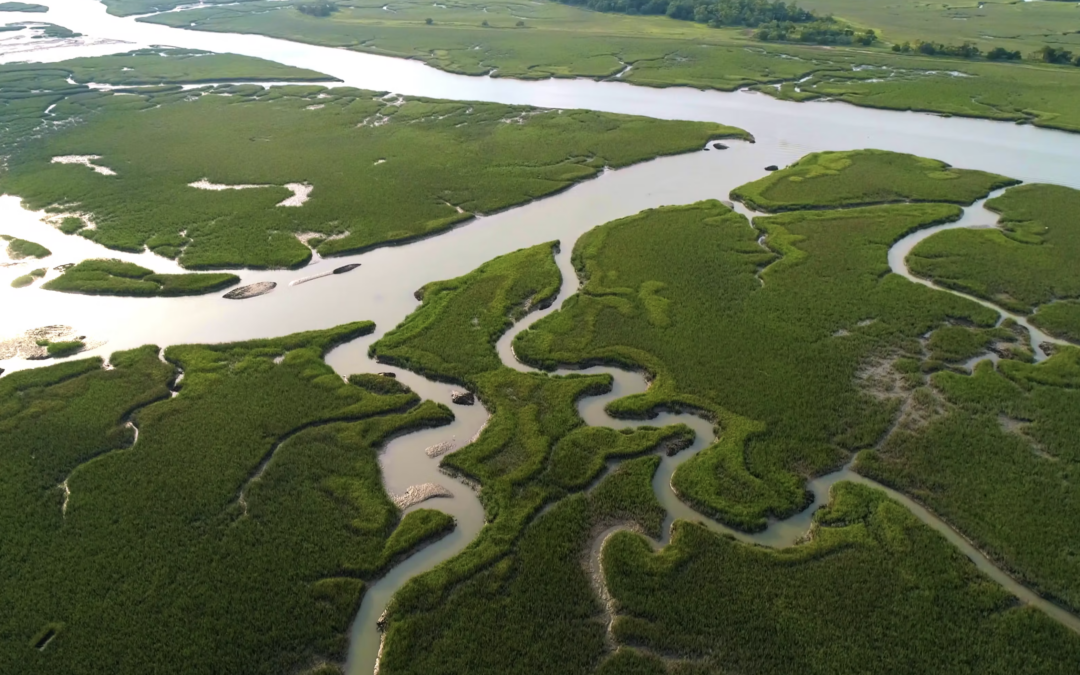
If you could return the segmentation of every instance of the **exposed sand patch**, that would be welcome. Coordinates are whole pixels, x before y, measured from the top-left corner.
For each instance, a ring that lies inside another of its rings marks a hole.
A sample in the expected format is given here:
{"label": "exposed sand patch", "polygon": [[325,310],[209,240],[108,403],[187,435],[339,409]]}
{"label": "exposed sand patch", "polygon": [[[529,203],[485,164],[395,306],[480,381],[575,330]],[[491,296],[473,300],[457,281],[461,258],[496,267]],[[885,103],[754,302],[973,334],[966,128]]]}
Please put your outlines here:
{"label": "exposed sand patch", "polygon": [[102,175],[113,176],[117,175],[115,171],[107,167],[94,164],[94,161],[102,158],[98,155],[70,155],[66,156],[56,156],[52,158],[51,162],[61,164],[80,164],[85,166]]}
{"label": "exposed sand patch", "polygon": [[392,495],[392,500],[399,509],[405,509],[432,498],[452,498],[453,494],[447,488],[435,483],[426,483],[422,484],[410,486],[403,494]]}
{"label": "exposed sand patch", "polygon": [[47,348],[36,343],[40,340],[47,340],[53,342],[64,342],[78,340],[84,341],[85,346],[81,351],[94,349],[105,344],[103,340],[91,341],[86,339],[86,335],[78,335],[72,327],[64,325],[51,325],[25,331],[20,335],[0,340],[0,360],[17,359],[39,360],[49,358]]}
{"label": "exposed sand patch", "polygon": [[[294,194],[276,205],[282,207],[298,207],[307,202],[314,186],[306,183],[288,183],[282,186]],[[187,185],[194,188],[213,191],[255,189],[280,186],[270,184],[237,184],[233,185],[212,183],[205,178]]]}
{"label": "exposed sand patch", "polygon": [[425,454],[429,457],[435,458],[447,453],[455,449],[455,443],[452,441],[444,441],[428,447],[425,451]]}
{"label": "exposed sand patch", "polygon": [[246,299],[263,295],[272,291],[277,286],[276,282],[259,282],[234,289],[223,295],[222,298],[237,300]]}

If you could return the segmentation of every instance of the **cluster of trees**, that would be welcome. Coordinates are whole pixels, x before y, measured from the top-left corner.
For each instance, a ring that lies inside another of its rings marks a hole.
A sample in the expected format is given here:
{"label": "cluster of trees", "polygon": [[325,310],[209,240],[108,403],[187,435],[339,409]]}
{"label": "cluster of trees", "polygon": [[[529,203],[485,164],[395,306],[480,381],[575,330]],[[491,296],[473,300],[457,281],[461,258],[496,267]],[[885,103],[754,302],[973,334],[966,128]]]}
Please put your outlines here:
{"label": "cluster of trees", "polygon": [[831,18],[826,18],[803,24],[798,24],[791,22],[773,22],[759,28],[754,37],[760,41],[797,42],[831,45],[847,45],[856,44],[869,46],[877,42],[878,36],[871,28],[860,34],[848,26]]}
{"label": "cluster of trees", "polygon": [[334,2],[330,2],[326,0],[319,0],[311,2],[296,5],[297,10],[307,15],[321,17],[325,17],[340,10]]}
{"label": "cluster of trees", "polygon": [[[893,44],[892,51],[902,53],[918,53],[931,56],[939,55],[944,56],[952,56],[964,58],[977,58],[984,55],[981,49],[971,42],[965,42],[960,45],[947,45],[940,43],[917,41],[914,43],[908,42]],[[991,60],[1020,60],[1022,56],[1020,51],[1013,51],[1000,47],[996,47],[985,53],[985,57]]]}
{"label": "cluster of trees", "polygon": [[778,0],[679,0],[557,0],[565,4],[581,6],[598,11],[630,14],[657,15],[666,15],[672,18],[710,24],[715,27],[728,26],[738,26],[757,27],[763,24],[776,22],[793,23],[807,23],[819,20],[818,16],[812,12],[798,7],[792,2],[787,4]]}
{"label": "cluster of trees", "polygon": [[1032,54],[1032,59],[1048,63],[1059,64],[1071,64],[1080,67],[1080,56],[1074,56],[1072,52],[1063,48],[1052,47],[1047,45]]}

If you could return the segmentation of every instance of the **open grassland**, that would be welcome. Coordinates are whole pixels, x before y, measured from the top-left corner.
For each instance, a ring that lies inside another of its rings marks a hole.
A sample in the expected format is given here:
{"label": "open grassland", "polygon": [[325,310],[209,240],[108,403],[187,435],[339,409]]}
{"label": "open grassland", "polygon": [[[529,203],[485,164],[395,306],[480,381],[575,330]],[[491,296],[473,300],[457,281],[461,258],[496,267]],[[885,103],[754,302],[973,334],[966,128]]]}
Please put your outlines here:
{"label": "open grassland", "polygon": [[[341,663],[347,646],[347,632],[367,583],[405,552],[454,525],[445,515],[417,510],[402,519],[383,488],[375,453],[386,438],[413,428],[448,423],[451,411],[407,393],[380,395],[342,381],[321,359],[331,347],[371,331],[371,323],[356,323],[333,329],[247,343],[169,347],[162,361],[153,345],[112,355],[110,370],[96,357],[0,377],[0,526],[5,542],[0,552],[0,671],[15,673],[207,673],[273,673],[306,671],[323,662]],[[183,372],[178,394],[170,398],[169,385]]]}
{"label": "open grassland", "polygon": [[14,260],[21,260],[27,258],[34,258],[39,259],[47,257],[51,255],[51,251],[43,246],[34,242],[4,235],[0,235],[0,239],[6,241],[6,252],[8,257]]}
{"label": "open grassland", "polygon": [[[474,392],[493,416],[474,442],[444,457],[442,467],[478,483],[488,523],[465,551],[428,573],[413,579],[396,594],[390,610],[382,669],[389,673],[431,671],[494,672],[516,667],[527,673],[581,670],[598,658],[603,632],[591,620],[597,607],[582,573],[566,581],[568,595],[548,594],[540,589],[563,581],[563,568],[532,560],[518,567],[507,556],[526,544],[521,534],[544,506],[587,487],[597,478],[606,460],[646,454],[668,444],[684,444],[692,433],[684,425],[623,431],[587,429],[576,410],[576,400],[587,393],[603,393],[612,385],[607,375],[554,377],[512,370],[501,363],[494,344],[513,322],[533,308],[549,303],[561,284],[550,243],[504,255],[457,279],[429,284],[420,291],[422,306],[370,348],[377,360],[399,365],[433,378],[462,384]],[[652,491],[646,487],[656,465],[651,463],[641,478],[643,488],[609,487],[597,491],[606,508],[642,518],[650,532],[658,529],[662,514],[637,502]],[[576,561],[581,554],[579,542],[591,526],[580,512],[570,524],[557,524],[530,555],[549,560],[567,556]],[[488,588],[515,570],[521,571],[510,598],[492,604]],[[463,640],[457,636],[477,634],[477,625],[492,627],[506,646],[493,651],[487,641]],[[564,659],[551,659],[551,652],[584,628],[586,641]],[[574,509],[585,508],[579,497]]]}
{"label": "open grassland", "polygon": [[1020,580],[1074,610],[1080,609],[1080,560],[1075,547],[1080,534],[1080,502],[1077,498],[1080,473],[1080,349],[1067,347],[1039,365],[1003,360],[996,369],[991,362],[981,362],[972,375],[944,371],[933,375],[930,382],[938,410],[924,427],[899,431],[878,450],[859,455],[857,470],[913,495],[954,524]]}
{"label": "open grassland", "polygon": [[[597,175],[607,166],[620,167],[659,156],[700,149],[709,139],[748,134],[718,124],[665,121],[584,111],[556,111],[489,103],[461,103],[422,99],[403,100],[351,88],[234,86],[194,91],[169,86],[150,91],[130,90],[123,97],[109,92],[83,92],[61,97],[50,114],[80,121],[74,125],[48,125],[37,138],[17,139],[6,172],[0,175],[0,190],[21,196],[30,207],[83,215],[95,225],[78,231],[81,235],[114,249],[140,251],[147,247],[190,268],[298,267],[313,256],[300,234],[320,235],[312,242],[323,255],[341,254],[437,234],[479,213],[490,213],[545,196]],[[26,71],[13,71],[31,87],[51,82],[45,70],[35,79]],[[53,157],[92,157],[93,166],[53,162]]]}
{"label": "open grassland", "polygon": [[729,524],[749,530],[764,529],[768,515],[784,516],[807,506],[804,479],[841,465],[853,451],[873,444],[887,431],[900,404],[890,391],[881,392],[863,382],[879,360],[906,349],[922,351],[918,338],[951,318],[991,327],[996,315],[974,304],[918,286],[888,272],[886,253],[892,243],[914,229],[959,217],[958,207],[941,204],[894,205],[835,211],[796,212],[754,221],[766,235],[766,249],[756,243],[761,233],[717,201],[692,205],[653,210],[596,228],[578,240],[573,259],[585,283],[580,293],[516,338],[515,352],[526,361],[548,369],[560,363],[610,362],[648,371],[654,378],[648,393],[615,401],[608,409],[618,415],[645,416],[657,408],[696,408],[719,420],[723,434],[719,442],[679,467],[672,481],[681,497]]}
{"label": "open grassland", "polygon": [[[602,553],[604,575],[618,612],[613,631],[618,640],[682,662],[683,672],[696,674],[809,672],[837,674],[873,673],[1072,673],[1080,657],[1080,639],[1036,610],[1017,606],[1013,597],[987,579],[947,541],[879,491],[849,483],[835,485],[831,503],[816,515],[811,542],[778,551],[742,544],[688,523],[676,523],[671,545],[657,552],[635,534],[619,533],[610,538]],[[637,669],[615,670],[620,673],[659,673],[647,657],[636,655]]]}
{"label": "open grassland", "polygon": [[938,233],[917,245],[907,260],[911,272],[942,285],[990,300],[1008,309],[1026,314],[1053,300],[1080,297],[1080,222],[1076,219],[1080,209],[1080,190],[1059,186],[1033,184],[1010,189],[1003,195],[987,202],[986,207],[1000,214],[999,229],[956,229]]}
{"label": "open grassland", "polygon": [[[884,33],[885,39],[874,46],[824,47],[755,41],[751,30],[724,28],[664,17],[594,12],[554,2],[463,0],[434,4],[417,0],[344,0],[328,16],[312,16],[280,2],[258,1],[158,15],[147,20],[181,28],[258,34],[423,61],[448,72],[528,79],[555,77],[613,78],[647,86],[686,86],[727,91],[760,84],[763,92],[797,101],[827,97],[858,105],[1028,122],[1080,132],[1080,114],[1075,92],[1080,84],[1080,68],[1036,63],[997,63],[984,60],[893,53],[888,41],[923,40],[955,44],[986,22],[934,20],[937,30],[916,36],[904,29],[892,34],[894,16],[901,27],[903,14],[933,16],[941,12],[992,13],[998,30],[971,40],[985,52],[995,47],[1022,51],[1024,56],[1044,45],[1070,45],[1080,33],[1080,16],[1068,3],[1020,3],[1016,6],[992,3],[981,11],[972,5],[952,9],[918,5],[884,8],[878,3],[856,3],[876,21],[836,12],[846,20]],[[113,12],[146,11],[144,0],[110,2]],[[1046,25],[1054,25],[1053,34],[1043,34]],[[830,11],[811,2],[807,8]]]}
{"label": "open grassland", "polygon": [[955,169],[942,162],[912,155],[878,150],[811,153],[790,166],[732,191],[732,196],[755,210],[772,212],[805,209],[830,208],[901,202],[943,202],[969,205],[996,189],[1018,183],[1013,179],[976,170]]}
{"label": "open grassland", "polygon": [[219,291],[237,284],[240,279],[236,275],[224,273],[182,274],[155,274],[152,270],[130,263],[114,260],[95,259],[83,261],[64,271],[62,275],[44,284],[46,290],[74,293],[140,297],[198,295]]}

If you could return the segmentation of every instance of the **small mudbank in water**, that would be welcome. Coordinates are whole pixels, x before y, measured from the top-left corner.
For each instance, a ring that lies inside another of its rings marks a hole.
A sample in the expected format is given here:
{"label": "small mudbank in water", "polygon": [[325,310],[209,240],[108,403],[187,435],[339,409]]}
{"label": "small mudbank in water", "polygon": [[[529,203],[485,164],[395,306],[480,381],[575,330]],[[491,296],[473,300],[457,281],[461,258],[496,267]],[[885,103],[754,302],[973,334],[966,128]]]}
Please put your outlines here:
{"label": "small mudbank in water", "polygon": [[82,346],[76,351],[84,351],[96,348],[104,344],[103,340],[91,341],[87,340],[85,335],[79,335],[71,326],[61,325],[51,325],[25,331],[20,335],[0,340],[0,360],[15,359],[23,359],[34,360],[46,359],[52,356],[65,356],[74,352],[56,353],[50,354],[48,348],[49,343],[83,342]]}
{"label": "small mudbank in water", "polygon": [[223,295],[223,298],[236,300],[252,298],[266,294],[273,290],[277,286],[276,282],[259,282],[257,283],[245,286],[235,289]]}
{"label": "small mudbank in water", "polygon": [[403,510],[429,499],[438,498],[452,498],[454,494],[446,488],[436,483],[426,483],[411,486],[402,494],[393,495],[392,500],[398,508]]}
{"label": "small mudbank in water", "polygon": [[351,264],[348,264],[337,268],[333,270],[332,274],[343,274],[351,271],[359,267],[360,267],[360,263],[355,263]]}

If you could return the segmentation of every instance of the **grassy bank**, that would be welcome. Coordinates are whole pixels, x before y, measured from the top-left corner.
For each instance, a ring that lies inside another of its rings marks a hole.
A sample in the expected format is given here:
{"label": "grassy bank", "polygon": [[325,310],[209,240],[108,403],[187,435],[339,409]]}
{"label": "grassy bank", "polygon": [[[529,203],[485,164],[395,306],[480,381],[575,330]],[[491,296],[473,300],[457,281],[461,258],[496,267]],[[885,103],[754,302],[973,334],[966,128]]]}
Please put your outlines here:
{"label": "grassy bank", "polygon": [[1080,227],[1076,226],[1075,215],[1080,207],[1080,191],[1060,186],[1032,184],[1010,189],[1003,195],[987,202],[987,208],[1000,214],[999,229],[960,229],[941,232],[918,244],[906,260],[912,273],[930,279],[944,286],[987,299],[1009,310],[1026,314],[1054,299],[1080,298],[1080,272],[1075,263],[1080,251]]}
{"label": "grassy bank", "polygon": [[151,270],[134,264],[112,259],[94,259],[83,261],[65,270],[61,275],[43,285],[46,290],[96,295],[112,295],[132,297],[156,297],[198,295],[219,291],[237,284],[241,280],[237,275],[222,273],[188,274],[156,274]]}
{"label": "grassy bank", "polygon": [[[97,358],[72,361],[0,377],[0,526],[6,542],[0,551],[0,671],[26,673],[98,673],[103,666],[116,673],[303,672],[322,662],[341,663],[347,646],[347,632],[366,586],[393,558],[453,526],[447,516],[419,510],[402,519],[384,491],[375,454],[386,438],[412,428],[444,424],[453,417],[449,410],[406,393],[380,395],[346,383],[321,360],[331,347],[371,331],[372,323],[359,323],[328,330],[244,343],[169,347],[162,361],[153,346],[113,354],[109,370]],[[167,385],[183,370],[178,396],[171,398]]]}
{"label": "grassy bank", "polygon": [[[873,45],[818,46],[757,41],[751,29],[717,27],[664,17],[595,12],[559,3],[467,0],[446,4],[404,0],[388,4],[379,0],[342,0],[328,16],[312,16],[275,2],[261,1],[158,15],[145,20],[187,29],[262,34],[292,40],[418,60],[453,73],[532,79],[555,77],[613,78],[645,86],[686,86],[727,91],[749,86],[791,100],[835,99],[862,106],[1028,122],[1080,132],[1075,93],[1080,69],[1025,61],[1021,63],[892,53],[891,44],[914,40],[956,44],[967,41],[986,52],[997,46],[1029,53],[1047,44],[1072,47],[1080,20],[1063,2],[1011,6],[987,2],[988,8],[909,5],[893,8],[847,6],[835,15],[861,29],[874,29],[884,38]],[[143,0],[115,0],[109,5],[114,13],[146,11]],[[822,0],[801,5],[828,14],[831,5],[848,0]],[[916,35],[908,18],[914,15],[931,28]],[[940,20],[941,13],[965,20]]]}
{"label": "grassy bank", "polygon": [[[79,230],[80,235],[117,250],[141,251],[146,247],[189,268],[299,267],[311,259],[312,250],[296,236],[311,232],[320,236],[311,242],[322,255],[343,254],[438,234],[479,213],[491,213],[554,193],[599,174],[606,166],[621,167],[663,155],[699,150],[710,138],[748,136],[740,130],[715,124],[666,121],[582,111],[555,111],[488,103],[463,103],[421,99],[400,100],[350,88],[236,86],[182,91],[177,87],[129,91],[123,96],[108,92],[55,94],[59,102],[49,114],[81,122],[33,139],[6,137],[15,147],[0,181],[0,189],[21,196],[29,207],[87,214],[97,227]],[[28,88],[56,84],[49,70],[11,72]],[[84,165],[55,163],[54,156],[91,156],[101,172]],[[242,186],[238,189],[198,189],[208,181],[211,186]],[[298,190],[310,196],[297,201]]]}
{"label": "grassy bank", "polygon": [[969,205],[993,191],[1020,182],[1003,176],[975,170],[955,169],[940,161],[899,153],[877,150],[811,153],[794,164],[733,190],[731,196],[755,210],[769,212],[859,206],[903,202],[936,202]]}

